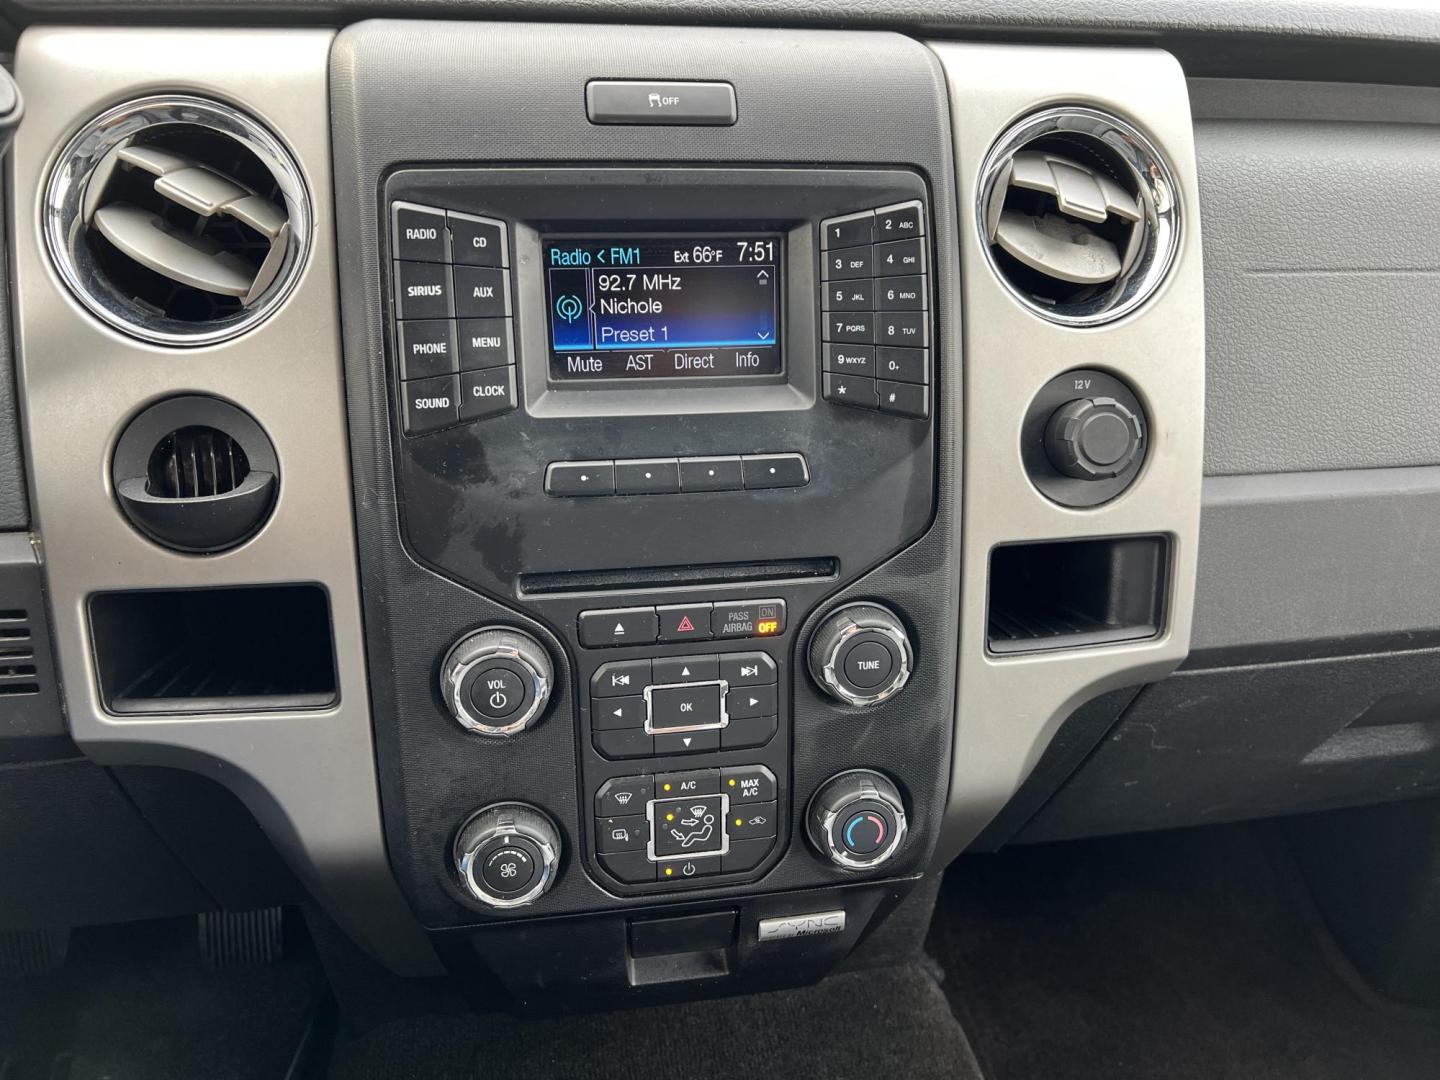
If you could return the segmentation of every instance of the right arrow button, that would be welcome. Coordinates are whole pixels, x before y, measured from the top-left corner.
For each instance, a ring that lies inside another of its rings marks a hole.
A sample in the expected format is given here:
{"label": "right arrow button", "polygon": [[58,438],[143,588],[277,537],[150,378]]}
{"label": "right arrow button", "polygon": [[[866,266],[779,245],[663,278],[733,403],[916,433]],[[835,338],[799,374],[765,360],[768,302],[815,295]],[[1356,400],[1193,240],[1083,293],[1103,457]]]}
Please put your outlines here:
{"label": "right arrow button", "polygon": [[777,689],[775,685],[764,685],[744,686],[731,690],[726,696],[726,711],[729,717],[738,719],[771,715],[777,713]]}

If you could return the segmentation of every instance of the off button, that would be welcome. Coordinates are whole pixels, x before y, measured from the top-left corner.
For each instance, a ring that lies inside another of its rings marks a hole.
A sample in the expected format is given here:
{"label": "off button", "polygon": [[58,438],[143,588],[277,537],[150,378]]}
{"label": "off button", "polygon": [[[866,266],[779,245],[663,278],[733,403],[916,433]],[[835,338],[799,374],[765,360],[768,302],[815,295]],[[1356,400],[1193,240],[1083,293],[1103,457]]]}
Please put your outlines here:
{"label": "off button", "polygon": [[481,672],[471,684],[469,694],[472,705],[480,713],[490,719],[502,719],[511,715],[520,707],[525,696],[524,684],[517,674],[505,668],[493,668]]}

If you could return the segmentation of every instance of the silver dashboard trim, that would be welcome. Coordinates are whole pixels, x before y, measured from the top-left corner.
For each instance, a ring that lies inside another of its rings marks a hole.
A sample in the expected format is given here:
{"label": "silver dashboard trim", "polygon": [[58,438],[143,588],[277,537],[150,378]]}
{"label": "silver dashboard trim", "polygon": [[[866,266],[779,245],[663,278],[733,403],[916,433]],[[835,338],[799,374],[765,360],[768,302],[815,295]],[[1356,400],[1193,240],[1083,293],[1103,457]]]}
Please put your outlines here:
{"label": "silver dashboard trim", "polygon": [[[959,206],[974,207],[986,157],[1000,135],[1022,118],[1063,102],[1126,117],[1162,152],[1175,174],[1183,233],[1172,271],[1147,303],[1122,318],[1098,327],[1070,327],[1039,319],[992,274],[972,216],[961,236],[964,377],[962,526],[956,548],[961,580],[955,730],[950,790],[935,865],[943,866],[968,847],[1026,780],[1062,723],[1079,705],[1106,691],[1159,679],[1173,670],[1188,653],[1194,600],[1204,436],[1204,304],[1199,203],[1191,118],[1184,72],[1171,55],[1152,49],[931,43],[949,84]],[[1142,534],[1164,534],[1170,542],[1166,621],[1160,636],[1140,642],[1011,656],[989,655],[985,649],[989,552],[1001,543]],[[1020,425],[1033,396],[1048,380],[1078,366],[1105,369],[1131,383],[1150,417],[1151,439],[1144,468],[1124,494],[1096,508],[1071,510],[1048,500],[1029,482],[1021,456]]]}
{"label": "silver dashboard trim", "polygon": [[[439,962],[390,873],[383,834],[369,708],[342,373],[331,169],[328,30],[107,29],[27,29],[17,46],[16,76],[28,107],[10,158],[16,337],[29,477],[48,578],[55,643],[72,737],[88,756],[104,764],[138,763],[186,768],[216,779],[241,797],[314,896],[347,932],[395,972],[438,973]],[[229,100],[262,123],[292,150],[314,202],[314,250],[285,301],[261,325],[230,341],[181,350],[138,341],[92,318],[63,284],[45,253],[41,209],[45,178],[70,135],[115,103],[163,91]],[[117,718],[103,710],[90,653],[86,600],[98,590],[245,585],[279,581],[317,582],[327,590],[332,612],[339,699],[323,710]],[[196,558],[161,549],[133,530],[116,507],[107,477],[118,434],[142,406],[178,393],[208,393],[236,403],[257,419],[274,442],[286,480],[269,523],[247,543],[223,554]]]}

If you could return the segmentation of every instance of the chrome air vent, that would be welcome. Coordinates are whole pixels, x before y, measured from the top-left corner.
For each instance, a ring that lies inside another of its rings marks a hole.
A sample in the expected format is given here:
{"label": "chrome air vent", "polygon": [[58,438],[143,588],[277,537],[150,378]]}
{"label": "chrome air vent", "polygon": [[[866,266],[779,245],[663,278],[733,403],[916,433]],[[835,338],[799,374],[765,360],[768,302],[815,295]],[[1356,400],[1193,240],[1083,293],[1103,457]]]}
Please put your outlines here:
{"label": "chrome air vent", "polygon": [[1012,128],[991,151],[982,167],[977,208],[978,226],[990,264],[1002,283],[1021,303],[1050,321],[1073,326],[1093,326],[1120,318],[1146,301],[1162,283],[1173,264],[1179,241],[1178,199],[1170,168],[1146,137],[1124,121],[1091,108],[1054,108],[1029,117]]}
{"label": "chrome air vent", "polygon": [[282,145],[262,125],[227,105],[190,96],[149,97],[113,108],[82,129],[62,152],[48,184],[44,209],[47,246],[65,282],[87,308],[114,327],[149,342],[182,346],[213,344],[245,332],[276,310],[297,280],[311,239],[311,206],[297,165]]}

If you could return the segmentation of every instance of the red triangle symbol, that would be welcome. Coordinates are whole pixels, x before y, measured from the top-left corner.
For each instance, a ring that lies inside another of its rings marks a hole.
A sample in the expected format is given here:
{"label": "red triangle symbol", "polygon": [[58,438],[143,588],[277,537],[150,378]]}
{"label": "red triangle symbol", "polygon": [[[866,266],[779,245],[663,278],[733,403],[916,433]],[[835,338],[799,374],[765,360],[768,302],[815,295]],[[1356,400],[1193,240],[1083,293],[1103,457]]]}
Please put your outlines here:
{"label": "red triangle symbol", "polygon": [[694,624],[688,616],[683,616],[677,627],[677,632],[689,632],[695,629]]}

